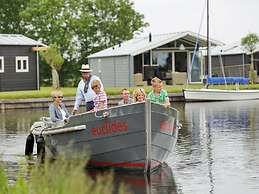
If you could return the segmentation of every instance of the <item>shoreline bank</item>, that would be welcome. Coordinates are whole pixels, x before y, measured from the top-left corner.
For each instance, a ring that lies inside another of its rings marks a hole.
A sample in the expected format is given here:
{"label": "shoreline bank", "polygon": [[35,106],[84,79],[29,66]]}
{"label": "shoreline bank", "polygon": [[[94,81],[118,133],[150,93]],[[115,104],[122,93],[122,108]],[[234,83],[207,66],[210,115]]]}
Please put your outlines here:
{"label": "shoreline bank", "polygon": [[[0,99],[0,110],[2,111],[12,109],[19,109],[38,108],[48,108],[50,102],[51,104],[52,100],[51,98],[30,98],[28,99]],[[184,98],[183,93],[171,93],[169,94],[170,102],[175,102],[184,101]],[[120,96],[108,96],[108,104],[109,106],[113,106],[117,105],[118,101],[122,99],[121,98]],[[75,97],[74,96],[72,97],[65,97],[63,100],[67,107],[71,107],[74,106]],[[83,107],[83,102],[82,105]]]}

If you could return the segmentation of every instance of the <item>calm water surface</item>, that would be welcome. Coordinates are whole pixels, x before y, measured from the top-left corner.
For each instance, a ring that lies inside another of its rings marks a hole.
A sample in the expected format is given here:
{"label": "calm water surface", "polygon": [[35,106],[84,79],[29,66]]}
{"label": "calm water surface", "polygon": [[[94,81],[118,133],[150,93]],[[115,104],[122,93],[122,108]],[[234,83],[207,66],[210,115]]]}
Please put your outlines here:
{"label": "calm water surface", "polygon": [[[132,192],[138,194],[177,194],[222,194],[226,193],[241,194],[257,194],[259,191],[259,100],[254,101],[224,102],[196,103],[175,103],[172,105],[180,111],[180,116],[183,127],[180,131],[177,145],[173,154],[169,157],[167,162],[169,166],[160,171],[155,174],[148,180],[144,176],[124,173],[117,173],[115,177],[116,183],[125,182],[130,186]],[[29,129],[32,123],[42,116],[48,116],[47,109],[34,109],[32,110],[24,110],[6,111],[0,113],[0,149],[1,159],[6,165],[6,169],[10,182],[14,181],[18,171],[18,164],[23,158],[25,140]]]}

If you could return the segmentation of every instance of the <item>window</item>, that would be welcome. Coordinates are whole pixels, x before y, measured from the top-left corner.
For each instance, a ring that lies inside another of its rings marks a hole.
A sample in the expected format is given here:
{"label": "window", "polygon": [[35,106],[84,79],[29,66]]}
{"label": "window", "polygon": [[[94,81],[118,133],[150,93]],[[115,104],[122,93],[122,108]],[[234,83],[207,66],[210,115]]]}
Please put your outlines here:
{"label": "window", "polygon": [[172,69],[172,52],[166,51],[154,51],[152,57],[152,64],[154,65],[161,66],[163,68]]}
{"label": "window", "polygon": [[0,73],[4,72],[4,57],[2,56],[0,56]]}
{"label": "window", "polygon": [[187,52],[175,52],[175,72],[187,72]]}
{"label": "window", "polygon": [[[172,52],[170,51],[152,51],[152,64],[148,66],[144,66],[144,80],[150,80],[154,77],[157,77],[164,80],[168,79],[171,77],[172,67]],[[150,54],[149,57],[150,59]]]}
{"label": "window", "polygon": [[144,66],[150,66],[151,65],[150,60],[150,51],[146,52],[142,55],[144,55],[144,61],[143,59],[144,63]]}
{"label": "window", "polygon": [[29,68],[28,57],[26,56],[18,56],[20,57],[16,57],[16,72],[29,72]]}

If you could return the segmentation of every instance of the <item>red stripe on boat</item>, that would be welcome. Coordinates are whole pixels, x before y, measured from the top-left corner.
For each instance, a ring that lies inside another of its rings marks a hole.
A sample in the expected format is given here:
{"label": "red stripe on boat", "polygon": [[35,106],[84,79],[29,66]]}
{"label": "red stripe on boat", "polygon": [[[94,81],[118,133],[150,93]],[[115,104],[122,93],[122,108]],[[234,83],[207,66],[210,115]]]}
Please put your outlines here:
{"label": "red stripe on boat", "polygon": [[88,165],[102,166],[106,166],[121,167],[119,166],[124,167],[143,167],[146,165],[143,163],[135,163],[125,162],[119,163],[107,162],[103,162],[90,160],[88,163]]}

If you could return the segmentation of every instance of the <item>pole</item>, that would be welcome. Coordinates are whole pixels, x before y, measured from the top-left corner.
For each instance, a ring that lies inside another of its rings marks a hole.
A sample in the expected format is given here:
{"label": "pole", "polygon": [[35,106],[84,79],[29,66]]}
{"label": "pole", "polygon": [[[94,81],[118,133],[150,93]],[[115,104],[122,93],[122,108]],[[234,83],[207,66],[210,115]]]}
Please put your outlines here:
{"label": "pole", "polygon": [[208,72],[208,76],[211,77],[211,66],[210,51],[210,47],[209,32],[209,0],[207,0],[207,62]]}
{"label": "pole", "polygon": [[151,172],[151,162],[152,158],[151,154],[151,139],[152,141],[151,132],[152,134],[151,125],[151,104],[150,99],[146,99],[145,106],[145,124],[146,130],[145,128],[146,136],[146,156],[145,167],[144,171],[147,176],[150,176]]}

